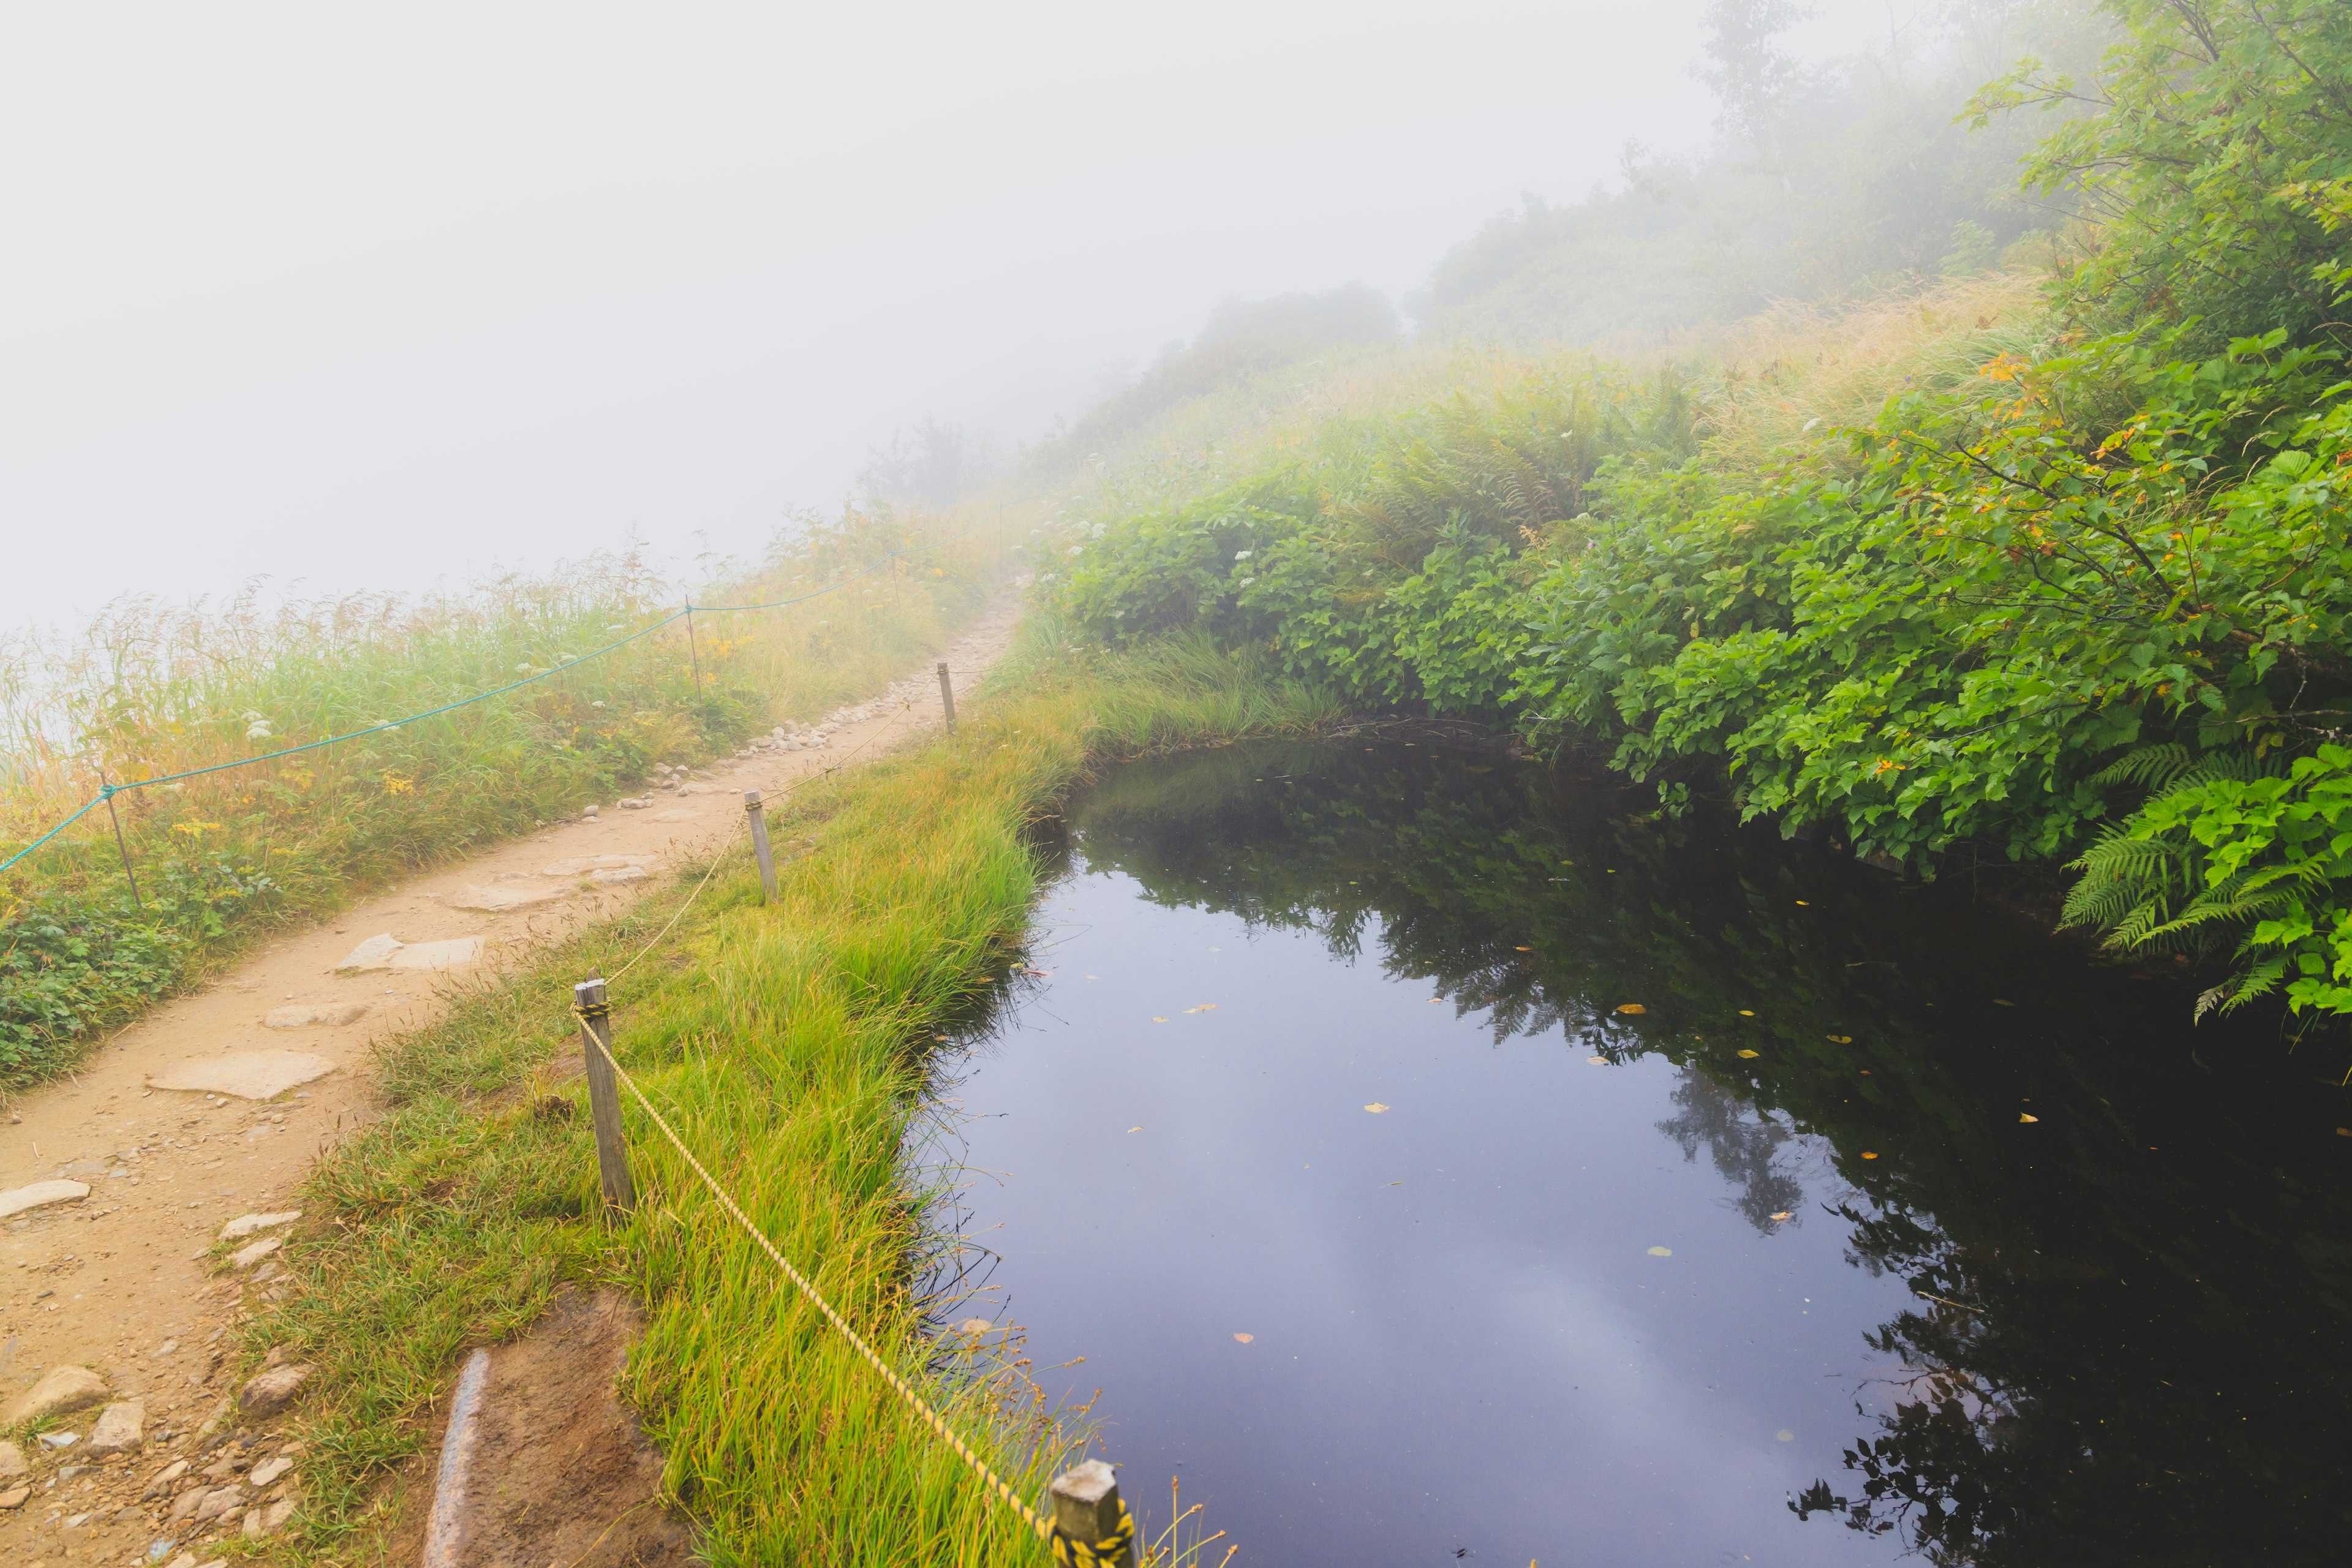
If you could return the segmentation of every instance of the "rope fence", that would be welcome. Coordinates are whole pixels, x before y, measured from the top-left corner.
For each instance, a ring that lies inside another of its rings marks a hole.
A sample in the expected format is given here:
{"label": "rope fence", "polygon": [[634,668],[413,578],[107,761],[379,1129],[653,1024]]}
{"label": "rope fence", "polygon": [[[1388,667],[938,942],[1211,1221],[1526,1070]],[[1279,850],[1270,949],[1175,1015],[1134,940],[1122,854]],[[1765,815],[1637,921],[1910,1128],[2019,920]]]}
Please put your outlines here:
{"label": "rope fence", "polygon": [[[931,1402],[887,1361],[773,1242],[696,1155],[614,1053],[608,988],[662,942],[698,900],[735,841],[732,829],[695,887],[663,927],[607,979],[593,979],[575,984],[572,1011],[580,1025],[600,1175],[607,1208],[625,1213],[635,1208],[637,1195],[629,1168],[617,1089],[625,1089],[726,1214],[914,1413],[976,1476],[990,1497],[1013,1511],[1066,1568],[1135,1568],[1136,1522],[1119,1495],[1112,1468],[1096,1459],[1081,1463],[1052,1482],[1053,1517],[1038,1511],[961,1436]],[[775,899],[772,866],[765,858],[760,792],[747,791],[746,820],[755,825],[755,846],[762,849],[761,873],[768,902]],[[860,751],[890,730],[887,723],[859,745]],[[829,775],[850,759],[794,782]]]}
{"label": "rope fence", "polygon": [[[868,565],[807,594],[750,605],[696,605],[691,602],[640,630],[553,667],[478,693],[399,719],[382,721],[360,729],[249,757],[119,784],[102,781],[100,790],[71,813],[0,862],[0,872],[5,872],[101,805],[110,806],[117,795],[282,759],[383,733],[480,703],[551,679],[633,644],[684,619],[692,637],[692,617],[698,614],[741,613],[784,608],[835,593],[905,557],[947,547],[979,531],[976,524],[945,539],[891,551]],[[695,656],[698,692],[699,689],[698,654]],[[125,871],[131,871],[126,849]]]}

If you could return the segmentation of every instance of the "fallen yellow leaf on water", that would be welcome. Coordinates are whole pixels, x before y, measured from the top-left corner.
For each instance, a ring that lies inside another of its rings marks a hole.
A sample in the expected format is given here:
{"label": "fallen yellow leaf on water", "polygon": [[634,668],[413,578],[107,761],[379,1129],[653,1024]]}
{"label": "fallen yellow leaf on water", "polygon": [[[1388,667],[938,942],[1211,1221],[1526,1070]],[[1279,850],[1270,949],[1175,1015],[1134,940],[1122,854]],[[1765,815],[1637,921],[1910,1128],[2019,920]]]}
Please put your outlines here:
{"label": "fallen yellow leaf on water", "polygon": [[1620,1005],[1616,1011],[1621,1014],[1627,1015],[1641,1015],[1645,1014],[1647,1010],[1645,1005],[1639,1004],[1629,1004]]}
{"label": "fallen yellow leaf on water", "polygon": [[1808,907],[1808,900],[1798,900],[1794,902],[1800,907]]}
{"label": "fallen yellow leaf on water", "polygon": [[1533,950],[1529,947],[1522,946],[1515,948],[1515,951],[1521,952],[1529,952]]}
{"label": "fallen yellow leaf on water", "polygon": [[1864,1160],[1874,1160],[1878,1158],[1878,1154],[1874,1152],[1863,1152],[1860,1157]]}
{"label": "fallen yellow leaf on water", "polygon": [[1756,1016],[1752,1010],[1743,1009],[1738,1010],[1739,1016],[1751,1017]]}
{"label": "fallen yellow leaf on water", "polygon": [[1159,1023],[1170,1021],[1168,1017],[1160,1016],[1154,1016],[1151,1020],[1153,1023]]}
{"label": "fallen yellow leaf on water", "polygon": [[1754,1049],[1743,1048],[1735,1053],[1741,1058],[1758,1058],[1761,1054]]}
{"label": "fallen yellow leaf on water", "polygon": [[1379,1102],[1373,1102],[1364,1106],[1364,1110],[1369,1112],[1377,1114],[1386,1112],[1391,1109],[1388,1105]]}
{"label": "fallen yellow leaf on water", "polygon": [[1253,1342],[1255,1335],[1245,1332],[1235,1332],[1232,1337],[1238,1342],[1245,1344]]}
{"label": "fallen yellow leaf on water", "polygon": [[2038,1122],[2038,1117],[2026,1113],[2021,1112],[2019,1119],[2021,1123],[2033,1123]]}
{"label": "fallen yellow leaf on water", "polygon": [[1840,1035],[1829,1035],[1824,1037],[1830,1042],[1843,1045],[1853,1043],[1853,1037]]}
{"label": "fallen yellow leaf on water", "polygon": [[1792,1211],[1783,1211],[1770,1214],[1769,1219],[1777,1222],[1790,1220],[1792,1216]]}
{"label": "fallen yellow leaf on water", "polygon": [[1188,1008],[1182,1011],[1187,1014],[1196,1014],[1216,1009],[1217,1004],[1205,1004]]}
{"label": "fallen yellow leaf on water", "polygon": [[1587,1061],[1592,1065],[1608,1065],[1608,1058],[1604,1056],[1596,1055],[1588,1057]]}
{"label": "fallen yellow leaf on water", "polygon": [[1992,998],[1993,1005],[2008,1007],[2014,1007],[2015,1004],[2008,1000],[2000,998]]}
{"label": "fallen yellow leaf on water", "polygon": [[1129,1133],[1138,1132],[1143,1130],[1141,1126],[1138,1126],[1130,1127],[1128,1131]]}
{"label": "fallen yellow leaf on water", "polygon": [[2337,1136],[2352,1138],[2352,1128],[2339,1127],[2336,1131]]}
{"label": "fallen yellow leaf on water", "polygon": [[1649,1256],[1664,1258],[1673,1256],[1670,1248],[1661,1246],[1653,1246],[1646,1250]]}

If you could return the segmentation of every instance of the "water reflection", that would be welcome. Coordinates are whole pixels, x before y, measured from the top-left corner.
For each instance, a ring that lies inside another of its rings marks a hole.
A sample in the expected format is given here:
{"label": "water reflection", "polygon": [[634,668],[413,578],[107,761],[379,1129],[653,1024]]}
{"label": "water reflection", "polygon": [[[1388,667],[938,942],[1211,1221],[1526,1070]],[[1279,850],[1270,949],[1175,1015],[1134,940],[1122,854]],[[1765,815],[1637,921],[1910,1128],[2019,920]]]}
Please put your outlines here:
{"label": "water reflection", "polygon": [[1014,1173],[971,1199],[1042,1360],[1086,1352],[1116,1425],[1111,1447],[1148,1480],[1181,1463],[1257,1562],[1424,1562],[1468,1549],[1507,1562],[1881,1562],[1906,1549],[1954,1563],[2332,1561],[2345,1531],[2352,1231],[2341,1058],[2249,1026],[2187,1027],[2186,981],[2096,969],[2000,910],[2000,885],[1901,888],[1831,853],[1651,816],[1605,784],[1424,746],[1241,748],[1120,770],[1073,807],[1048,979],[971,1058],[962,1086],[977,1164]]}

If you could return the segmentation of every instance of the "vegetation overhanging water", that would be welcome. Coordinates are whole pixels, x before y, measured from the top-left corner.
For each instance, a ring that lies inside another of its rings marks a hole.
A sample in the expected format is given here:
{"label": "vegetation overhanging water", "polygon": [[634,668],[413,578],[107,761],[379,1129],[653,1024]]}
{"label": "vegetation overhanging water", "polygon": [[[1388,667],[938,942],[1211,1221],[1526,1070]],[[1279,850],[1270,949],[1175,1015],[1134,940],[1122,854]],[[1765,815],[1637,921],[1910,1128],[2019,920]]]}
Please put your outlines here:
{"label": "vegetation overhanging water", "polygon": [[1041,1364],[1084,1353],[1083,1388],[1105,1385],[1106,1451],[1148,1487],[1173,1469],[1258,1561],[1432,1562],[1458,1548],[1499,1560],[1889,1562],[1905,1547],[1960,1563],[2310,1561],[2340,1531],[2352,1222],[2342,1194],[2351,1151],[2310,1090],[2347,1065],[2312,1042],[2288,1055],[2267,1027],[2191,1024],[2174,965],[2124,969],[2050,941],[2011,876],[1910,886],[1839,854],[1701,819],[1672,820],[1612,781],[1423,742],[1265,742],[1123,766],[1069,808],[1065,875],[1046,893],[1033,963],[989,1041],[951,1068],[966,1159],[1007,1176],[966,1194],[968,1231],[1003,1256],[977,1305],[1003,1290]]}

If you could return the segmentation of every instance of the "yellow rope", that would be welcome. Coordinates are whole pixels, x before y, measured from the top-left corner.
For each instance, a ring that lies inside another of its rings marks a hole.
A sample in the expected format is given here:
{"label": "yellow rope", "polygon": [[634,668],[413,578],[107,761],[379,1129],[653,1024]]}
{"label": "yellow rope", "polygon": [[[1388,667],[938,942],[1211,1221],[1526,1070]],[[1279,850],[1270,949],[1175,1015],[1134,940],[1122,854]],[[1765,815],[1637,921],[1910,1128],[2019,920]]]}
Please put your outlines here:
{"label": "yellow rope", "polygon": [[[637,1084],[591,1029],[583,1028],[583,1037],[595,1047],[667,1141],[708,1188],[726,1212],[735,1219],[783,1273],[921,1418],[1039,1537],[1054,1546],[1057,1561],[1085,1563],[1114,1561],[1117,1555],[1065,1557],[1060,1544],[1068,1539],[1036,1511],[950,1427],[943,1417],[894,1369],[867,1342],[795,1267],[775,1247],[688,1148]],[[1131,1539],[1131,1521],[1123,1520],[1123,1527]],[[575,1006],[584,1024],[590,1015]]]}

